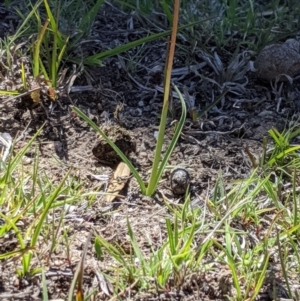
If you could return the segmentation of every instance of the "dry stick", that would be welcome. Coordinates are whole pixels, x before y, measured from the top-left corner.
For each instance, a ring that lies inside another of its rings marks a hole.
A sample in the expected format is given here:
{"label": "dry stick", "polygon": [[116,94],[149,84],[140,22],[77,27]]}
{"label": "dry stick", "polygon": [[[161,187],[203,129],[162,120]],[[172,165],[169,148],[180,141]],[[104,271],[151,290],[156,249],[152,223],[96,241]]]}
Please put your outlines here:
{"label": "dry stick", "polygon": [[4,104],[20,97],[22,97],[28,95],[33,92],[42,89],[39,87],[28,91],[21,94],[19,94],[6,100],[3,102],[0,101],[1,104]]}

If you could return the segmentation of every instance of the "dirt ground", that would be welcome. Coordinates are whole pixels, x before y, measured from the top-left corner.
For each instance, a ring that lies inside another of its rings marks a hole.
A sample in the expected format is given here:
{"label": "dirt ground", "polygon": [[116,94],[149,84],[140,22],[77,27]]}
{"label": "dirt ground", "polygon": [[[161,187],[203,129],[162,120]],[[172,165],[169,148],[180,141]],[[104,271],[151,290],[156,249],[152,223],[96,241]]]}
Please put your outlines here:
{"label": "dirt ground", "polygon": [[[194,206],[201,206],[207,196],[211,196],[213,186],[220,173],[226,181],[243,178],[249,175],[252,167],[245,148],[258,157],[261,152],[262,140],[272,126],[282,131],[291,121],[297,121],[300,105],[300,80],[296,78],[292,84],[284,83],[281,92],[273,93],[270,83],[259,80],[254,73],[248,71],[238,81],[233,83],[221,102],[194,123],[188,115],[185,127],[154,197],[148,198],[141,196],[135,178],[130,178],[121,194],[125,197],[116,199],[111,203],[106,202],[104,197],[100,196],[91,204],[86,203],[71,207],[65,217],[65,223],[71,240],[68,253],[63,240],[48,261],[47,256],[48,246],[41,240],[39,253],[43,254],[50,299],[65,299],[72,279],[73,272],[80,258],[85,241],[90,231],[95,231],[109,241],[118,243],[126,248],[128,241],[126,221],[128,217],[141,247],[146,253],[151,240],[152,247],[159,246],[166,236],[164,218],[170,214],[163,202],[164,197],[173,203],[182,202],[182,197],[174,194],[170,185],[170,172],[177,167],[185,168],[190,172],[191,184],[191,201]],[[155,144],[155,133],[158,127],[163,95],[159,89],[163,84],[163,71],[166,54],[166,40],[161,39],[105,60],[102,66],[89,68],[90,80],[84,73],[76,79],[74,86],[93,85],[92,91],[70,93],[69,97],[61,97],[50,109],[32,105],[18,99],[8,103],[0,104],[0,132],[7,132],[13,137],[23,137],[16,145],[16,150],[21,148],[45,121],[45,126],[38,140],[41,170],[54,182],[59,182],[70,167],[74,176],[92,190],[104,191],[119,161],[113,153],[99,148],[99,137],[88,125],[71,112],[70,105],[75,105],[83,111],[112,137],[120,133],[127,139],[126,150],[134,164],[146,179],[150,172]],[[147,35],[143,28],[152,26],[146,19],[121,12],[112,6],[104,4],[94,25],[89,43],[81,46],[84,53],[96,53]],[[182,92],[184,88],[195,101],[194,107],[200,112],[222,93],[223,89],[204,78],[218,80],[217,75],[203,58],[203,49],[193,48],[187,56],[177,51],[172,79]],[[162,292],[149,292],[143,295],[132,292],[131,300],[226,300],[233,290],[230,272],[215,262],[209,272],[187,275],[181,289]],[[5,300],[41,300],[40,276],[19,279],[14,273],[19,261],[2,261],[0,273],[0,299]],[[100,286],[96,300],[106,300],[107,297],[101,288],[98,271],[105,273],[109,268],[109,259],[98,261],[90,247],[85,266],[85,291],[89,292]],[[172,122],[180,117],[180,102],[174,97],[173,108],[168,121],[166,140],[167,145],[174,126]],[[231,59],[232,49],[219,49],[211,44],[210,53],[217,52],[226,67]],[[1,252],[13,249],[17,238],[7,237],[2,239]],[[35,150],[31,150],[23,161],[30,165],[33,161]],[[272,300],[268,294],[261,292],[260,300]],[[179,38],[178,43],[190,48]],[[101,40],[101,50],[95,40]],[[127,29],[130,22],[132,29]]]}

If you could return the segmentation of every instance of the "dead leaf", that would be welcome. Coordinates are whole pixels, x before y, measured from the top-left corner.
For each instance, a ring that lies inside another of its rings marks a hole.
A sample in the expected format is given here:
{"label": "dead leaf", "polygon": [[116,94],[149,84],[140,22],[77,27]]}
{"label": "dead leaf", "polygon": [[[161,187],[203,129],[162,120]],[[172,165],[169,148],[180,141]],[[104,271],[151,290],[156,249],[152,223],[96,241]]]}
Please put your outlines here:
{"label": "dead leaf", "polygon": [[107,202],[111,202],[118,196],[120,196],[119,193],[123,188],[127,182],[129,178],[130,174],[130,170],[128,166],[124,162],[120,162],[118,166],[110,183],[106,192],[110,194],[106,196],[106,200]]}
{"label": "dead leaf", "polygon": [[40,90],[35,90],[35,91],[30,93],[30,95],[34,103],[39,103],[40,101]]}
{"label": "dead leaf", "polygon": [[97,271],[95,271],[96,273],[96,277],[97,277],[100,288],[107,296],[110,296],[113,291],[113,287],[112,285],[101,272]]}
{"label": "dead leaf", "polygon": [[30,90],[32,91],[29,91],[31,99],[32,99],[34,103],[40,103],[40,89],[41,89],[40,85],[38,81],[38,79],[33,79],[31,83],[30,81]]}
{"label": "dead leaf", "polygon": [[48,89],[48,94],[52,101],[55,101],[56,99],[56,92],[54,88],[50,87]]}

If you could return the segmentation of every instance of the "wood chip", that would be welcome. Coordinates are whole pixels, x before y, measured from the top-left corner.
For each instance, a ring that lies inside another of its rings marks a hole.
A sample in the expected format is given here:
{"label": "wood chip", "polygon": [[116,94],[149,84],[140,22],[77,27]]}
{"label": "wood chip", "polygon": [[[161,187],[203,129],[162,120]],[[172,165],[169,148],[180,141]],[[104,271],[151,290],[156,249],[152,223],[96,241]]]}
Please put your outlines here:
{"label": "wood chip", "polygon": [[110,183],[106,192],[110,194],[106,196],[106,201],[108,202],[112,202],[118,195],[118,197],[122,197],[123,196],[119,195],[120,192],[128,181],[130,174],[130,170],[128,166],[124,162],[120,162],[118,166]]}

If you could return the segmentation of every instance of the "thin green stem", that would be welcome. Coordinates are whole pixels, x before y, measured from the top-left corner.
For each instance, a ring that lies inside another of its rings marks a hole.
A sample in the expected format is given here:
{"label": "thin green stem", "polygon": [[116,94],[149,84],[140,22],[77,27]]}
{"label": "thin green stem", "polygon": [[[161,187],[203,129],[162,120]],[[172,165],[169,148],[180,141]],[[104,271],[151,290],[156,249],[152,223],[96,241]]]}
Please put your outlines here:
{"label": "thin green stem", "polygon": [[152,194],[156,187],[157,180],[159,180],[158,175],[158,170],[162,148],[164,140],[165,131],[169,104],[171,76],[172,67],[173,63],[175,50],[178,25],[179,9],[179,0],[175,0],[174,3],[173,24],[172,31],[170,46],[168,59],[167,66],[164,90],[164,99],[161,117],[158,136],[157,141],[152,169],[151,175],[150,176],[149,185],[147,189],[146,195],[152,195]]}

